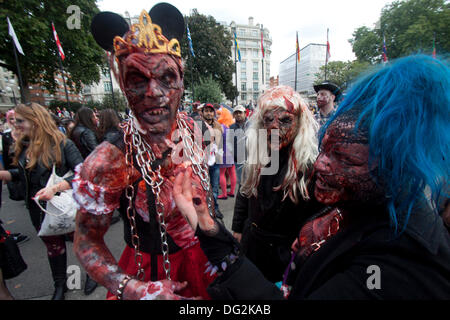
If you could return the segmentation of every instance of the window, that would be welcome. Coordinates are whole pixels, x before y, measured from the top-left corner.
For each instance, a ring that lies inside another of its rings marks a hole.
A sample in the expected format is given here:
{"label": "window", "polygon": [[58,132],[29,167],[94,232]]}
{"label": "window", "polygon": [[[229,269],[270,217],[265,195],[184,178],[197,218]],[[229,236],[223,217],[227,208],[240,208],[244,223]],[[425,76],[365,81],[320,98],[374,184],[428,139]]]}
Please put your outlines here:
{"label": "window", "polygon": [[258,74],[258,72],[253,72],[253,80],[258,80],[259,79]]}
{"label": "window", "polygon": [[258,93],[254,93],[253,96],[253,100],[255,101],[259,100],[258,99],[259,94]]}
{"label": "window", "polygon": [[258,57],[259,55],[259,51],[257,50],[252,50],[252,57]]}
{"label": "window", "polygon": [[252,30],[252,36],[255,37],[258,35],[257,30]]}
{"label": "window", "polygon": [[242,82],[241,85],[241,91],[246,91],[247,90],[246,87],[246,82]]}
{"label": "window", "polygon": [[112,89],[111,84],[110,82],[104,82],[104,91],[110,93]]}
{"label": "window", "polygon": [[241,70],[244,71],[246,70],[246,61],[241,61]]}
{"label": "window", "polygon": [[258,82],[254,82],[253,85],[253,89],[254,91],[258,91],[259,89]]}
{"label": "window", "polygon": [[247,75],[245,71],[241,71],[241,80],[246,80],[247,79]]}
{"label": "window", "polygon": [[253,71],[258,71],[258,69],[259,63],[254,61],[253,64]]}
{"label": "window", "polygon": [[241,96],[241,100],[246,101],[247,97],[246,93],[242,93]]}

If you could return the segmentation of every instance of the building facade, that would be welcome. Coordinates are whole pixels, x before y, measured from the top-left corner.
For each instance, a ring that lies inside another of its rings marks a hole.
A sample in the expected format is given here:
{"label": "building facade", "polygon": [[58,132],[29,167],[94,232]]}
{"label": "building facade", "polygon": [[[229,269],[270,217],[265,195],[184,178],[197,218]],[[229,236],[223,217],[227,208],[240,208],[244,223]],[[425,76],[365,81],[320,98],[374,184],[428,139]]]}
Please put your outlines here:
{"label": "building facade", "polygon": [[[297,80],[296,91],[306,96],[309,96],[315,93],[313,87],[316,73],[318,73],[320,68],[325,65],[326,55],[326,44],[309,44],[300,50],[300,61],[297,65]],[[295,88],[295,70],[297,57],[296,52],[280,63],[279,72],[279,85],[286,85]]]}
{"label": "building facade", "polygon": [[0,111],[4,112],[12,108],[17,104],[21,102],[20,89],[16,76],[10,71],[0,66]]}
{"label": "building facade", "polygon": [[[232,53],[232,57],[236,64],[235,68],[236,72],[233,76],[233,84],[237,87],[239,94],[237,99],[237,103],[243,105],[251,104],[255,105],[260,94],[264,92],[269,87],[270,81],[270,62],[272,41],[269,30],[258,23],[255,26],[253,17],[249,17],[248,24],[238,24],[231,22],[227,27],[233,38],[236,31],[237,40],[240,51],[241,61],[239,62],[236,53],[235,43],[233,39]],[[261,30],[263,33],[263,39],[265,55],[263,60],[261,45]]]}

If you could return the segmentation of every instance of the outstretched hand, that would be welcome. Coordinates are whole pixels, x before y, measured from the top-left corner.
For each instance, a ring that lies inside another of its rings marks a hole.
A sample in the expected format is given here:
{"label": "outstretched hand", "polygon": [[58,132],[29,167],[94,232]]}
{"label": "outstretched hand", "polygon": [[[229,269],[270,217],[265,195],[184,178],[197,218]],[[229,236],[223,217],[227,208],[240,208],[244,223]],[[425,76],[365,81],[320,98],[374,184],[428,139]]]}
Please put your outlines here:
{"label": "outstretched hand", "polygon": [[173,190],[173,197],[176,205],[182,214],[187,220],[191,227],[195,230],[197,229],[198,224],[202,230],[207,231],[214,227],[214,220],[210,217],[206,202],[205,194],[197,195],[193,195],[192,180],[192,168],[188,168],[180,173],[175,178]]}

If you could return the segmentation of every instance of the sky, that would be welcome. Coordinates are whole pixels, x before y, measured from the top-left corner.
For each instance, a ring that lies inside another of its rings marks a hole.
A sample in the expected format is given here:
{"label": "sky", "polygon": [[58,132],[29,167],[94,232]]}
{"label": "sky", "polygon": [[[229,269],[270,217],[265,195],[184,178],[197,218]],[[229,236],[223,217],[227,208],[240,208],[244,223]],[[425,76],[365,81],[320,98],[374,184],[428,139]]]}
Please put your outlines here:
{"label": "sky", "polygon": [[[183,15],[189,15],[192,9],[197,9],[200,14],[211,15],[218,21],[225,21],[228,25],[233,21],[239,24],[248,24],[248,17],[253,17],[255,25],[259,23],[269,30],[272,40],[271,70],[270,75],[277,77],[280,63],[291,55],[295,53],[296,43],[296,31],[298,31],[300,49],[311,43],[319,43],[326,44],[327,38],[327,27],[329,31],[329,39],[331,56],[330,61],[351,61],[355,59],[349,40],[356,29],[362,26],[373,28],[380,16],[383,7],[393,0],[279,0],[275,1],[249,0],[165,0],[179,9]],[[148,10],[159,1],[137,0],[128,1],[118,0],[97,0],[98,7],[103,11],[110,11],[122,14],[128,11],[131,16],[139,15],[142,9]]]}

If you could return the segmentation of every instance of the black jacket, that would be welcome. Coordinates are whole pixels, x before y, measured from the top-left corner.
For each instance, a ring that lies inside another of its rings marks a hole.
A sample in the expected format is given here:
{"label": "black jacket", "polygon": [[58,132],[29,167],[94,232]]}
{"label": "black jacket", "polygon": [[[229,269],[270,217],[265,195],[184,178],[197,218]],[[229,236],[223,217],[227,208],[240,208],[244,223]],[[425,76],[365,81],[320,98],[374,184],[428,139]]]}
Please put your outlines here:
{"label": "black jacket", "polygon": [[[44,215],[36,204],[32,199],[38,191],[45,187],[52,172],[52,168],[49,169],[39,163],[31,170],[25,169],[26,165],[26,148],[24,148],[19,158],[18,168],[7,170],[11,173],[13,182],[14,181],[20,180],[20,185],[24,186],[25,190],[25,201],[26,205],[29,210],[34,227],[39,230]],[[80,152],[72,141],[67,138],[65,145],[61,142],[62,158],[62,162],[60,166],[56,167],[56,173],[60,176],[64,176],[70,169],[74,172],[77,165],[83,162]],[[65,179],[71,185],[74,175],[72,175]]]}
{"label": "black jacket", "polygon": [[[412,215],[405,231],[395,238],[389,223],[388,213],[384,209],[366,207],[353,213],[348,226],[326,241],[322,247],[303,262],[296,260],[296,268],[288,275],[293,286],[289,299],[338,300],[351,299],[450,299],[450,236],[439,216],[426,209],[415,210]],[[242,258],[211,284],[208,291],[213,299],[281,299],[282,295],[279,289],[265,279],[253,264],[247,258]],[[375,271],[370,270],[371,265],[379,268],[380,288],[369,288],[372,281],[370,277],[375,275]]]}
{"label": "black jacket", "polygon": [[73,129],[71,134],[71,138],[79,150],[83,158],[86,159],[89,154],[97,147],[98,143],[95,134],[91,129],[87,128],[80,124]]}
{"label": "black jacket", "polygon": [[[266,278],[273,282],[280,281],[284,270],[290,258],[290,247],[296,238],[301,227],[309,216],[320,210],[324,206],[313,199],[306,201],[300,197],[298,204],[293,203],[289,197],[283,200],[283,190],[273,191],[273,187],[281,185],[288,167],[288,153],[280,154],[280,170],[274,175],[261,175],[258,190],[258,196],[247,198],[238,192],[235,204],[232,228],[234,232],[243,233],[241,242],[244,254],[259,268]],[[311,189],[310,195],[314,194]]]}

